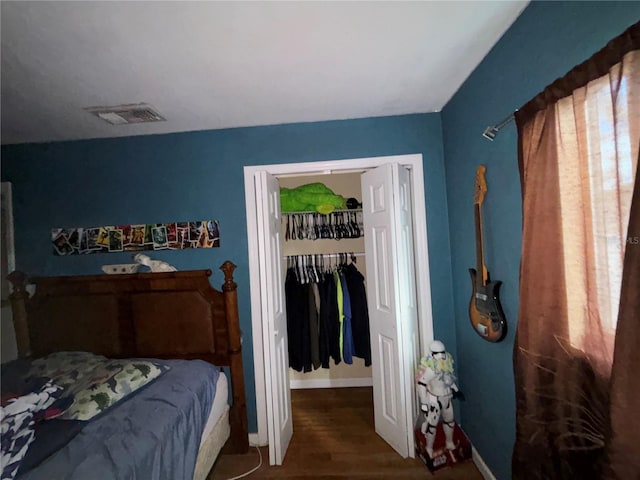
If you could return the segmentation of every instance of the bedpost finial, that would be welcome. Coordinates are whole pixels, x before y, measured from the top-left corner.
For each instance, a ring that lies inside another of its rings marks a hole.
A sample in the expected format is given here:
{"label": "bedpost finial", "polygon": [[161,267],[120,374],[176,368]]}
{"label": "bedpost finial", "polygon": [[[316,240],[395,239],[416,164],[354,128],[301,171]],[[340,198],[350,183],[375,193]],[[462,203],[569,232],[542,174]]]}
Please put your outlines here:
{"label": "bedpost finial", "polygon": [[224,273],[225,279],[223,286],[223,291],[236,290],[237,286],[233,279],[233,273],[237,266],[231,262],[227,260],[220,266],[220,270]]}

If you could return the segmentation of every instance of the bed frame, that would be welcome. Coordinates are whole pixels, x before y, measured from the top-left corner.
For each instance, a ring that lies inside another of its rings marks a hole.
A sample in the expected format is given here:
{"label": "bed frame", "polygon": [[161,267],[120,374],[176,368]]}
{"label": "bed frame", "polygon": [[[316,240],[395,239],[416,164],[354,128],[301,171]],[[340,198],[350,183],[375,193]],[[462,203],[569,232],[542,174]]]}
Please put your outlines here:
{"label": "bed frame", "polygon": [[[231,433],[223,451],[227,453],[244,453],[248,451],[247,417],[236,284],[233,280],[234,264],[227,260],[220,268],[224,274],[225,280],[220,292],[210,285],[211,270],[180,271],[176,272],[27,278],[22,272],[13,272],[8,276],[14,288],[10,297],[19,356],[42,356],[57,351],[83,350],[113,358],[141,357],[169,359],[201,359],[216,365],[229,367],[232,399],[229,415]],[[35,284],[36,293],[30,298],[27,292],[27,284]]]}

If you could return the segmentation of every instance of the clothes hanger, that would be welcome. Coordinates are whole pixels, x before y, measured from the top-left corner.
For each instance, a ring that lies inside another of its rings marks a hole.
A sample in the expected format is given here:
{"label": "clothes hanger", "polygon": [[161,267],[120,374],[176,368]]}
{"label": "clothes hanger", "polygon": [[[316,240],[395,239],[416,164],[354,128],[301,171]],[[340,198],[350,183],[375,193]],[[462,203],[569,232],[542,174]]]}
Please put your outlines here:
{"label": "clothes hanger", "polygon": [[313,269],[314,281],[315,283],[319,283],[320,279],[318,272],[317,259],[317,255],[312,255],[312,261]]}
{"label": "clothes hanger", "polygon": [[291,239],[290,230],[290,216],[288,215],[286,215],[286,224],[285,237],[285,241],[289,241]]}

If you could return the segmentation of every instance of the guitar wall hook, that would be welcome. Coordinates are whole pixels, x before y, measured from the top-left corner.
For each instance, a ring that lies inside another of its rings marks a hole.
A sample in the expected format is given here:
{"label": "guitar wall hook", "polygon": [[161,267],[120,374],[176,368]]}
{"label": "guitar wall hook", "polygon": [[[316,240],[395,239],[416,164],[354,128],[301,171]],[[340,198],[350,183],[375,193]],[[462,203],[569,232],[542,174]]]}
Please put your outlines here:
{"label": "guitar wall hook", "polygon": [[486,166],[479,165],[476,172],[474,195],[474,213],[475,221],[477,269],[469,269],[472,282],[472,293],[469,305],[469,314],[471,323],[475,331],[484,339],[490,342],[499,342],[505,337],[507,330],[506,320],[501,305],[499,297],[499,289],[502,283],[501,281],[491,281],[489,272],[484,261],[484,251],[482,217],[482,207],[487,189],[485,178]]}

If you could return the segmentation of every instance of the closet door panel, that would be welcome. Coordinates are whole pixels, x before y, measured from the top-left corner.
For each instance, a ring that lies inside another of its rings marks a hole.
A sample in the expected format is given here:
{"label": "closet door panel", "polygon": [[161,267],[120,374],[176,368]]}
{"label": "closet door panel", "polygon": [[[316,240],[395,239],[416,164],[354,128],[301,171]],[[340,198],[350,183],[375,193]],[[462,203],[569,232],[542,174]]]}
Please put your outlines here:
{"label": "closet door panel", "polygon": [[372,354],[374,406],[375,431],[402,456],[406,457],[410,454],[408,446],[407,413],[405,409],[405,396],[402,333],[402,328],[399,304],[400,288],[398,269],[400,248],[396,231],[399,216],[396,210],[394,186],[393,182],[395,165],[385,165],[362,174],[363,210],[365,246],[370,285],[375,284],[368,297]]}
{"label": "closet door panel", "polygon": [[259,226],[266,235],[259,237],[260,278],[261,290],[266,297],[262,303],[264,358],[264,365],[266,384],[271,386],[266,393],[267,412],[269,425],[269,456],[271,465],[282,465],[293,431],[293,426],[289,385],[289,367],[286,310],[284,298],[285,271],[282,260],[279,189],[278,179],[263,171],[256,174],[256,191],[258,220]]}
{"label": "closet door panel", "polygon": [[414,387],[414,372],[416,372],[420,355],[419,341],[418,310],[416,296],[415,256],[413,241],[413,210],[411,202],[411,178],[409,170],[399,166],[396,173],[395,191],[397,219],[397,223],[395,231],[398,241],[398,265],[397,272],[399,299],[398,308],[402,333],[402,357],[400,361],[403,368],[404,379],[400,382],[405,392],[404,396],[408,445],[410,456],[415,451],[413,429],[417,419],[418,407],[417,391]]}

